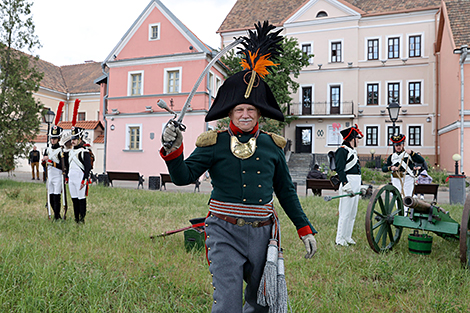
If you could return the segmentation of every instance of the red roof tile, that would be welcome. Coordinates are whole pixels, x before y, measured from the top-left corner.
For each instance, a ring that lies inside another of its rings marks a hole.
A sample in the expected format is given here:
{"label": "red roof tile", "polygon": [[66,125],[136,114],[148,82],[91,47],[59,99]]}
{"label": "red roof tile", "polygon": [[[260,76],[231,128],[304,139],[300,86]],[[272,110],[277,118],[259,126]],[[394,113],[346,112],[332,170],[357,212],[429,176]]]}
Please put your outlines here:
{"label": "red roof tile", "polygon": [[[100,126],[103,130],[104,128],[100,121],[77,121],[75,126],[90,130],[94,130]],[[58,126],[63,128],[64,129],[71,129],[72,125],[73,124],[69,121],[65,122],[60,122],[58,125]]]}
{"label": "red roof tile", "polygon": [[93,142],[94,143],[104,143],[104,135],[99,135],[98,138],[97,136]]}

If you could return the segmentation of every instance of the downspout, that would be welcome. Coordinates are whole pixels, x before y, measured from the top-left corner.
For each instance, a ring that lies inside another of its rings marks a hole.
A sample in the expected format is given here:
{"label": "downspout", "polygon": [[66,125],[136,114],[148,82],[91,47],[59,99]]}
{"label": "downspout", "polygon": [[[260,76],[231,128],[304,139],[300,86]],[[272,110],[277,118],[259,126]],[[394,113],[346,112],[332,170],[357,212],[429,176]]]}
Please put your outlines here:
{"label": "downspout", "polygon": [[439,99],[440,78],[439,63],[440,53],[435,53],[436,57],[436,104],[435,102],[436,108],[436,115],[434,119],[435,127],[435,163],[436,165],[440,164],[440,158],[438,149],[439,147],[439,143],[438,126],[439,126],[438,122],[440,115],[440,97]]}
{"label": "downspout", "polygon": [[461,108],[460,113],[461,117],[460,126],[460,153],[461,157],[460,168],[460,172],[463,173],[464,171],[464,63],[466,59],[468,51],[467,47],[462,47],[462,52],[460,58],[460,64],[461,86]]}
{"label": "downspout", "polygon": [[105,67],[106,65],[104,61],[101,65],[102,71],[103,74],[107,77],[106,84],[106,91],[104,96],[103,97],[103,106],[102,111],[104,124],[104,144],[103,165],[103,173],[106,173],[106,166],[107,146],[107,128],[108,130],[107,123],[106,115],[107,109],[106,111],[107,105],[107,101],[109,89],[109,74],[105,72]]}
{"label": "downspout", "polygon": [[70,94],[68,91],[66,97],[65,115],[65,117],[64,121],[68,121],[69,112],[69,108]]}

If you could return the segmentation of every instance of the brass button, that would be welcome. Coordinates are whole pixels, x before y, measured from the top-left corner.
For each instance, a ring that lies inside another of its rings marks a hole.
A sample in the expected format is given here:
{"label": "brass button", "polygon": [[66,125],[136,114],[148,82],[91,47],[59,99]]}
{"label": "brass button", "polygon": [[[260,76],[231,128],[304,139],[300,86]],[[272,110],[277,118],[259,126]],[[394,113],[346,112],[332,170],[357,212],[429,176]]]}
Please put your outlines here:
{"label": "brass button", "polygon": [[210,238],[209,234],[208,236],[207,234],[207,238]]}
{"label": "brass button", "polygon": [[259,157],[257,157],[256,159],[258,162],[259,158]]}
{"label": "brass button", "polygon": [[244,202],[246,202],[246,199],[243,199]]}
{"label": "brass button", "polygon": [[205,224],[206,227],[208,227],[208,224]]}
{"label": "brass button", "polygon": [[262,199],[260,199],[259,201],[261,204],[262,200]]}
{"label": "brass button", "polygon": [[214,290],[217,290],[215,289],[217,288],[213,287]]}
{"label": "brass button", "polygon": [[244,174],[247,172],[243,171],[241,172]]}
{"label": "brass button", "polygon": [[263,185],[258,185],[259,188],[263,187],[261,186]]}
{"label": "brass button", "polygon": [[214,304],[218,303],[216,301],[216,300],[214,300]]}
{"label": "brass button", "polygon": [[209,246],[208,248],[209,252],[211,249]]}
{"label": "brass button", "polygon": [[246,184],[244,184],[243,187],[246,188]]}
{"label": "brass button", "polygon": [[257,174],[260,174],[260,171],[257,171]]}

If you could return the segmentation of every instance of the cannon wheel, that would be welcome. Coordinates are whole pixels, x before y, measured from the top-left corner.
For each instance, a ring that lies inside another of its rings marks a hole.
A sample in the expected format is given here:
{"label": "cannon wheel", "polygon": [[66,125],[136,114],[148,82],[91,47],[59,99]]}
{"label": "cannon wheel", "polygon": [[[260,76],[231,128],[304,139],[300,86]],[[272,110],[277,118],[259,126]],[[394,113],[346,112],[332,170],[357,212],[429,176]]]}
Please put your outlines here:
{"label": "cannon wheel", "polygon": [[460,235],[459,233],[460,241],[460,258],[462,265],[466,267],[470,267],[470,209],[470,195],[468,195],[466,199],[463,211],[462,220],[460,227]]}
{"label": "cannon wheel", "polygon": [[372,250],[378,253],[381,252],[386,252],[392,249],[398,242],[402,233],[402,227],[393,226],[393,220],[395,216],[404,214],[403,198],[397,188],[390,184],[379,186],[379,188],[373,193],[367,208],[365,226],[367,239]]}

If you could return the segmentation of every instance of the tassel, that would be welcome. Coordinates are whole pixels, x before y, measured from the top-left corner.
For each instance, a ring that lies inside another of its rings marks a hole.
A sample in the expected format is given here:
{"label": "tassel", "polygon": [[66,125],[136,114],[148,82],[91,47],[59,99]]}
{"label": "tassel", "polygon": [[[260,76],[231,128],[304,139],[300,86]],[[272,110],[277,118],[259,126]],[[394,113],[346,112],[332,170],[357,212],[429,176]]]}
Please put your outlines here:
{"label": "tassel", "polygon": [[63,101],[60,101],[59,104],[57,111],[55,120],[54,125],[58,125],[59,122],[61,117],[63,108],[65,104]]}
{"label": "tassel", "polygon": [[72,119],[72,126],[75,126],[77,121],[78,109],[80,102],[80,100],[78,99],[76,99],[74,105],[74,107]]}
{"label": "tassel", "polygon": [[269,306],[270,308],[269,312],[275,312],[271,309],[273,309],[277,300],[277,272],[278,250],[277,242],[271,238],[268,248],[267,255],[267,259],[262,277],[260,283],[257,295],[257,304],[264,306]]}
{"label": "tassel", "polygon": [[287,313],[288,311],[288,297],[286,281],[285,277],[285,273],[283,253],[282,250],[279,253],[278,263],[277,286],[277,293],[278,291],[276,313]]}

